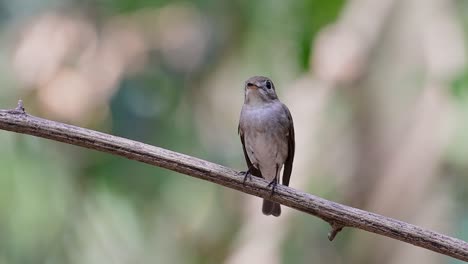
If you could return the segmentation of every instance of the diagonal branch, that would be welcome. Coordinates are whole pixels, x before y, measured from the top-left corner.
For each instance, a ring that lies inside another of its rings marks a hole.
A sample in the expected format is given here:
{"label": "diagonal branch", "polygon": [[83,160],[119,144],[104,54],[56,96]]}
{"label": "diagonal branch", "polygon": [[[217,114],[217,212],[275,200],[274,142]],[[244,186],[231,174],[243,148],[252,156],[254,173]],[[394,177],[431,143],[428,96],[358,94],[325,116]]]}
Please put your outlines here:
{"label": "diagonal branch", "polygon": [[255,177],[243,186],[243,177],[239,172],[229,168],[193,157],[131,140],[83,128],[43,119],[26,114],[20,100],[17,108],[12,110],[0,110],[0,129],[36,136],[113,154],[171,170],[194,177],[212,182],[253,195],[261,197],[267,197],[271,200],[321,218],[332,225],[332,230],[329,238],[332,239],[344,227],[352,227],[389,237],[468,262],[468,243],[464,241],[394,219],[326,200],[279,184],[271,198],[267,181]]}

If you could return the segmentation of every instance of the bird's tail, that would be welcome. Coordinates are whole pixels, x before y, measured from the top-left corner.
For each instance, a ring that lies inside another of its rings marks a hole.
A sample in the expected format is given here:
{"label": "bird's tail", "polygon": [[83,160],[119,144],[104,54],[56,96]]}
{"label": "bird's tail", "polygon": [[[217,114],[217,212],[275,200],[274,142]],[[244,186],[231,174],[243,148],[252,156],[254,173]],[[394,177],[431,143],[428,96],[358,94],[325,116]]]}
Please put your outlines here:
{"label": "bird's tail", "polygon": [[263,214],[268,215],[272,215],[276,217],[280,216],[281,215],[281,211],[280,204],[273,202],[269,200],[264,199],[263,202],[262,210]]}

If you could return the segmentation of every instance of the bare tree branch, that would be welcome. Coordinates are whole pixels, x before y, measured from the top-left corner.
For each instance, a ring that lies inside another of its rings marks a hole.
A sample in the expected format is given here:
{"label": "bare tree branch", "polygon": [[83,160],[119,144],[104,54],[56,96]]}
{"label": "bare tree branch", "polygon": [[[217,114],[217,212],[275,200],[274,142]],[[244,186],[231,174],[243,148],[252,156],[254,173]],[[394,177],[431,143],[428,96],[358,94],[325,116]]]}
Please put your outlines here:
{"label": "bare tree branch", "polygon": [[193,157],[142,143],[83,128],[43,119],[26,114],[20,100],[17,108],[12,110],[0,110],[0,129],[36,136],[113,154],[171,170],[194,177],[212,182],[253,195],[265,198],[318,217],[332,224],[330,240],[344,227],[352,227],[389,237],[468,262],[468,243],[464,241],[397,220],[337,203],[278,184],[274,195],[270,197],[271,193],[267,181],[254,177],[243,186],[243,177],[239,172],[229,168]]}

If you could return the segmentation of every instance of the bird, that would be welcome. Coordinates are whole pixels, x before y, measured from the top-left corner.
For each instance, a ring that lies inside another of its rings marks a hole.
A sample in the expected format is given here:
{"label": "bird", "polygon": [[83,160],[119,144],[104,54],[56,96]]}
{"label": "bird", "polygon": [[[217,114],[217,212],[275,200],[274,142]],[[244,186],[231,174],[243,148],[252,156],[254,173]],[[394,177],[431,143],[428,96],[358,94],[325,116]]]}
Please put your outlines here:
{"label": "bird", "polygon": [[[238,128],[238,133],[240,137],[247,166],[247,171],[243,172],[244,176],[244,182],[253,175],[254,176],[263,178],[269,181],[268,187],[272,187],[271,192],[272,196],[279,181],[281,170],[284,165],[282,180],[283,185],[288,186],[292,170],[295,150],[295,138],[293,120],[288,107],[279,100],[275,90],[275,86],[270,78],[262,76],[254,76],[245,81],[244,92],[244,103],[241,110]],[[272,215],[277,217],[281,215],[281,208],[279,204],[266,199],[263,200],[262,211],[264,215]]]}

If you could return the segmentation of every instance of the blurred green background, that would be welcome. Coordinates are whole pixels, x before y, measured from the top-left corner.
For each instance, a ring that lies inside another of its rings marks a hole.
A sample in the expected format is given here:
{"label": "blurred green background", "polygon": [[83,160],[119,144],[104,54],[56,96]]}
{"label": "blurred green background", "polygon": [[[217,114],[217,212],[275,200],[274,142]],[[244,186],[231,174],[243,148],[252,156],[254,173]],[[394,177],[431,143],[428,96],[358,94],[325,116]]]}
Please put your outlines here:
{"label": "blurred green background", "polygon": [[[289,106],[295,122],[297,148],[291,186],[332,200],[396,218],[466,240],[468,236],[468,88],[467,58],[468,1],[443,0],[373,1],[351,0],[234,1],[90,0],[0,0],[0,108],[13,108],[19,98],[23,98],[27,112],[31,114],[109,133],[191,155],[241,170],[245,167],[237,131],[238,117],[243,100],[243,81],[254,75],[266,75],[274,80],[281,100]],[[261,215],[261,199],[165,170],[101,153],[33,137],[0,131],[0,263],[415,263],[461,263],[448,257],[366,232],[346,229],[331,243],[327,240],[328,226],[323,221],[285,207],[280,219]]]}

